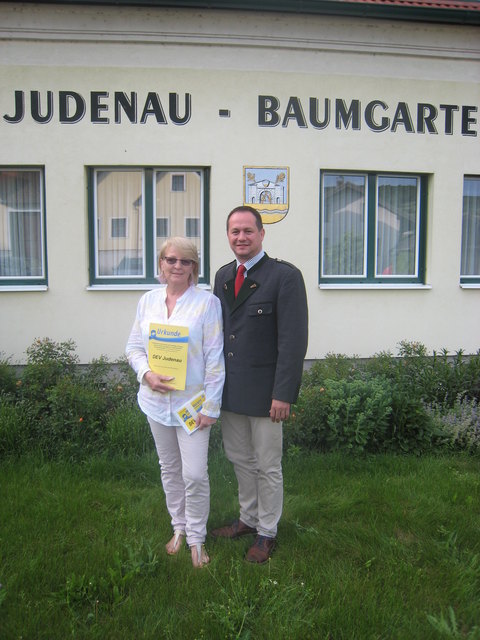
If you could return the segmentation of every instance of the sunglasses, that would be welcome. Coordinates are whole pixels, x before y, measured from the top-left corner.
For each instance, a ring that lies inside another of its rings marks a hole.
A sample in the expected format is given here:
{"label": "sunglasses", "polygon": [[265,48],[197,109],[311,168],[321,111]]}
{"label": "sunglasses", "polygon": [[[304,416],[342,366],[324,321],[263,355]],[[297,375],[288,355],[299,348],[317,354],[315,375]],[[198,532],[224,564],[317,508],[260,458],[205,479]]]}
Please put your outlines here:
{"label": "sunglasses", "polygon": [[187,267],[192,265],[194,261],[189,259],[179,259],[172,257],[164,257],[163,260],[165,260],[168,264],[173,266],[174,265],[179,261],[182,266]]}

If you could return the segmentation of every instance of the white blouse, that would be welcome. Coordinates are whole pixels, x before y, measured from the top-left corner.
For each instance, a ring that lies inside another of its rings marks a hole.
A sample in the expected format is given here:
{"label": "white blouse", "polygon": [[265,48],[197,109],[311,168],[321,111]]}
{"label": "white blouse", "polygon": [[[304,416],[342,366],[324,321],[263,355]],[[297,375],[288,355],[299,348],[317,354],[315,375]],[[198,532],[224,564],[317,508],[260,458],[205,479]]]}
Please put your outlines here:
{"label": "white blouse", "polygon": [[[165,425],[179,425],[174,413],[179,409],[198,392],[204,388],[206,398],[201,412],[205,415],[214,418],[219,416],[225,373],[223,350],[223,326],[220,302],[217,297],[210,293],[192,286],[177,300],[172,315],[168,317],[166,302],[166,286],[149,291],[143,295],[138,304],[136,318],[127,343],[126,352],[129,363],[136,373],[140,386],[138,394],[138,402],[142,411],[155,421]],[[186,387],[184,391],[177,390],[165,393],[153,391],[143,379],[146,372],[150,370],[148,363],[148,350],[149,326],[151,322],[170,325],[185,326],[189,329],[188,346]]]}

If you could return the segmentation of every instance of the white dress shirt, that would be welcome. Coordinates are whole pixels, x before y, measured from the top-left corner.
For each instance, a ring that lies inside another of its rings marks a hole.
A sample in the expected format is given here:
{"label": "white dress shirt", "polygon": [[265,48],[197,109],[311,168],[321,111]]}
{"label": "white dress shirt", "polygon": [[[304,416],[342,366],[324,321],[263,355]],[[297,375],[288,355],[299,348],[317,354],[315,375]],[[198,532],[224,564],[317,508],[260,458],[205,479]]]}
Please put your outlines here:
{"label": "white dress shirt", "polygon": [[[138,402],[141,409],[147,416],[164,425],[179,426],[174,413],[179,409],[198,392],[204,388],[206,397],[202,410],[203,415],[215,418],[219,416],[225,373],[223,351],[223,326],[220,302],[213,294],[192,286],[177,300],[172,315],[168,317],[166,302],[166,286],[149,291],[143,295],[138,304],[136,318],[130,334],[126,348],[127,360],[136,373],[140,386],[138,394]],[[149,324],[156,323],[189,327],[186,390],[163,393],[153,391],[144,380],[145,373],[150,370],[148,363]]]}

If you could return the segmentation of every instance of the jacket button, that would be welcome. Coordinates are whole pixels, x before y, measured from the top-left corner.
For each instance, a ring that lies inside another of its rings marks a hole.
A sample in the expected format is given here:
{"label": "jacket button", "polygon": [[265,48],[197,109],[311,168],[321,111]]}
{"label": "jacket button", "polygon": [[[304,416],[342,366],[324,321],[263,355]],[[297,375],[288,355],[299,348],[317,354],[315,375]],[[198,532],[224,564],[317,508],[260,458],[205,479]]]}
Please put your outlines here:
{"label": "jacket button", "polygon": [[235,340],[236,336],[233,334],[232,333],[229,337],[230,340]]}
{"label": "jacket button", "polygon": [[228,352],[227,356],[228,358],[232,358],[234,354],[232,352]]}
{"label": "jacket button", "polygon": [[257,313],[260,314],[264,313],[263,312],[263,310],[262,309],[258,309]]}

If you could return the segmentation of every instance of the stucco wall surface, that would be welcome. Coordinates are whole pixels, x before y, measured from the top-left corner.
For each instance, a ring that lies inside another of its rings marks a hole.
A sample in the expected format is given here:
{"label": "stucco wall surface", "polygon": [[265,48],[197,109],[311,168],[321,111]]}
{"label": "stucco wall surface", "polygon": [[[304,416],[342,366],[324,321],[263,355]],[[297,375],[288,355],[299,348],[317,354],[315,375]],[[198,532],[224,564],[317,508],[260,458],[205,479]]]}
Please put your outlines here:
{"label": "stucco wall surface", "polygon": [[[269,254],[295,263],[304,273],[310,307],[310,342],[307,358],[320,358],[331,352],[367,357],[382,350],[394,351],[401,340],[418,340],[433,349],[476,351],[480,346],[480,289],[460,287],[463,176],[480,174],[478,107],[480,103],[480,41],[477,28],[328,17],[245,12],[18,4],[0,3],[0,166],[41,166],[45,171],[48,290],[0,290],[0,350],[22,363],[33,338],[47,336],[55,340],[74,339],[83,363],[102,354],[114,359],[122,354],[142,289],[89,287],[87,167],[197,166],[210,168],[210,281],[218,267],[232,259],[224,231],[227,212],[242,202],[244,166],[288,166],[290,173],[289,212],[281,222],[266,226],[265,249]],[[365,172],[405,172],[429,175],[425,286],[319,287],[319,172],[328,169]],[[149,92],[156,92],[167,109],[167,123],[114,121],[113,94],[119,91],[136,93],[140,111]],[[360,103],[360,126],[314,127],[310,115],[310,99]],[[376,99],[386,104],[381,113],[391,120],[400,101],[409,105],[416,130],[374,131],[365,122],[364,107]],[[85,98],[86,114],[79,122],[69,124],[59,121],[59,93],[72,90]],[[35,122],[29,110],[30,91],[53,92],[54,111],[48,124]],[[191,94],[191,119],[179,127],[168,118],[168,96]],[[259,95],[278,98],[280,122],[277,126],[259,126]],[[419,102],[437,107],[436,132],[418,132],[416,111]],[[91,92],[107,92],[101,114],[108,122],[92,122]],[[25,115],[18,123],[7,122],[3,116],[15,113],[14,91],[25,92]],[[291,97],[303,108],[304,122],[287,115]],[[456,105],[450,132],[441,105]],[[471,107],[468,124],[461,117],[463,106]],[[220,117],[219,110],[230,110],[230,118]]]}

